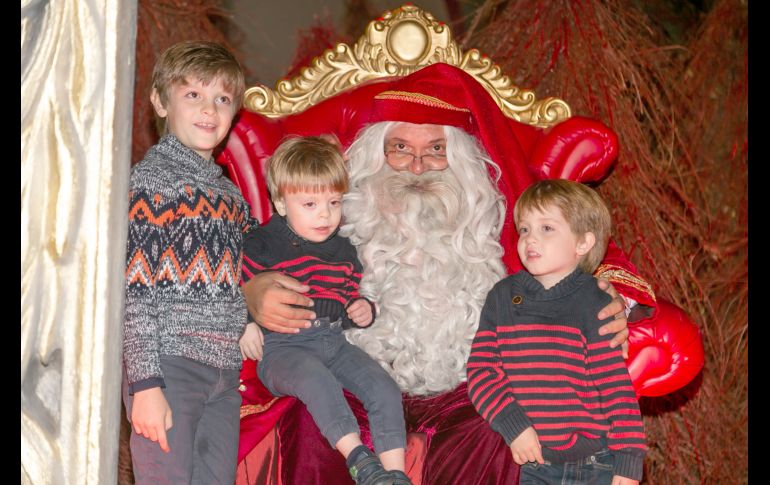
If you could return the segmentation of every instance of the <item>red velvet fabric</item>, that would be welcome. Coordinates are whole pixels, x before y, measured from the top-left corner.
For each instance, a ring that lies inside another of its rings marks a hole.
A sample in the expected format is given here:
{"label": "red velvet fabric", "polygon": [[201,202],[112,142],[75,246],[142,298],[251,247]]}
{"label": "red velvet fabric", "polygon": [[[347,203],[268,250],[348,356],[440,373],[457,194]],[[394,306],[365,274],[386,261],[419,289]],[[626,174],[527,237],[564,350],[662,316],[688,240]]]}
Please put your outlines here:
{"label": "red velvet fabric", "polygon": [[[403,396],[407,433],[419,433],[425,436],[427,451],[421,474],[416,478],[424,484],[458,485],[478,484],[501,485],[518,483],[519,468],[513,461],[507,446],[501,436],[494,432],[478,414],[468,399],[466,385],[462,384],[453,391],[432,397]],[[280,473],[282,484],[353,484],[345,467],[344,459],[336,450],[332,449],[317,428],[303,403],[297,401],[279,421],[278,430],[282,461]],[[346,397],[362,429],[362,441],[371,446],[367,417],[362,405],[355,397],[346,392]]]}
{"label": "red velvet fabric", "polygon": [[282,485],[278,472],[280,465],[280,456],[277,435],[277,430],[274,426],[262,440],[258,441],[251,450],[238,463],[235,483],[238,485]]}
{"label": "red velvet fabric", "polygon": [[241,372],[241,384],[240,389],[242,397],[238,462],[242,461],[251,450],[275,425],[286,410],[292,406],[294,399],[286,397],[277,398],[271,394],[258,378],[256,372],[257,361],[245,360]]}

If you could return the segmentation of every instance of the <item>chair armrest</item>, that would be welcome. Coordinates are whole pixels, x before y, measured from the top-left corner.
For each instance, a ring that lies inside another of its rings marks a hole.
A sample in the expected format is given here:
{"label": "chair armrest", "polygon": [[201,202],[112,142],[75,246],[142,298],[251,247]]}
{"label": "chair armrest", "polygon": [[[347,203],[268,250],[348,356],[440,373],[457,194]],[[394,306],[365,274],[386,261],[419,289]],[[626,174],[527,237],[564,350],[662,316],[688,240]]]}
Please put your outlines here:
{"label": "chair armrest", "polygon": [[534,149],[528,164],[534,176],[537,180],[560,178],[586,183],[599,181],[609,172],[617,157],[619,149],[617,137],[614,132],[601,122],[578,116],[574,116],[551,128],[538,142]]}
{"label": "chair armrest", "polygon": [[679,307],[658,297],[657,311],[654,317],[629,324],[629,356],[627,364],[634,387],[638,395],[652,397],[665,395],[680,389],[692,380],[702,369],[704,362],[704,352],[700,330]]}

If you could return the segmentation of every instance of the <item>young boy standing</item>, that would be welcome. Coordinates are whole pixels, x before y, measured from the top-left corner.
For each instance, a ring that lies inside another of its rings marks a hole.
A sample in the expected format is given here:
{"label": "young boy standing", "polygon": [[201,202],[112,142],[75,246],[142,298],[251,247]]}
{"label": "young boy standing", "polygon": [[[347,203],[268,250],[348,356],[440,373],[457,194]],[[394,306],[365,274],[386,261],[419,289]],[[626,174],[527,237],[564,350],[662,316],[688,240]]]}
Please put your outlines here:
{"label": "young boy standing", "polygon": [[[371,326],[375,317],[374,304],[359,294],[362,266],[350,241],[337,233],[342,213],[342,198],[348,187],[348,177],[342,156],[335,145],[318,137],[290,138],[280,145],[268,164],[267,183],[277,214],[264,226],[250,231],[244,240],[244,281],[262,271],[279,271],[310,287],[307,296],[313,300],[316,317],[310,327],[292,335],[267,331],[262,349],[262,334],[255,323],[248,323],[240,346],[246,358],[261,358],[257,373],[262,383],[276,396],[287,395],[296,397],[305,404],[322,434],[344,456],[352,478],[360,485],[406,485],[411,483],[404,472],[406,434],[400,389],[383,368],[362,350],[348,342],[342,332],[346,328]],[[375,456],[361,441],[358,423],[343,395],[343,388],[347,389],[363,402],[368,412],[373,444],[379,456]]]}
{"label": "young boy standing", "polygon": [[597,312],[608,303],[610,296],[598,288],[591,274],[603,258],[610,233],[611,221],[608,208],[597,193],[583,184],[565,180],[544,180],[531,185],[516,202],[513,218],[519,233],[518,254],[526,270],[504,278],[488,294],[467,366],[468,389],[471,400],[479,412],[510,446],[514,461],[521,465],[520,484],[534,483],[637,484],[641,478],[646,447],[642,421],[636,397],[620,348],[609,348],[610,336],[599,336],[598,329],[604,322],[596,319]]}
{"label": "young boy standing", "polygon": [[123,398],[134,430],[130,442],[136,484],[234,483],[239,431],[239,371],[242,362],[238,342],[246,322],[247,310],[239,288],[242,254],[242,238],[250,223],[248,207],[237,187],[222,175],[222,168],[215,164],[211,152],[225,138],[243,97],[244,79],[240,65],[229,52],[217,44],[206,42],[183,42],[166,49],[155,65],[150,99],[158,116],[165,119],[167,132],[147,153],[144,159],[131,170],[123,352],[124,371]]}

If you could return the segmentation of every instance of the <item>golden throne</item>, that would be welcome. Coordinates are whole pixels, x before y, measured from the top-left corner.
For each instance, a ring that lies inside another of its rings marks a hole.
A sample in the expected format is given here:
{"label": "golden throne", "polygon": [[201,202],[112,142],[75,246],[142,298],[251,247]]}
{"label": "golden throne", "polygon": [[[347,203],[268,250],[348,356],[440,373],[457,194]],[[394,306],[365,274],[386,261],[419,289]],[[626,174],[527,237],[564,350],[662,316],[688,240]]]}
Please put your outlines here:
{"label": "golden throne", "polygon": [[[367,100],[386,88],[390,80],[408,75],[431,64],[444,63],[462,69],[476,80],[492,98],[517,132],[526,133],[527,165],[535,178],[567,178],[584,182],[596,182],[603,177],[617,156],[617,139],[610,129],[596,121],[573,116],[568,105],[556,97],[537,99],[533,91],[516,87],[494,62],[473,49],[463,52],[452,38],[449,27],[418,7],[404,4],[369,23],[365,32],[353,46],[339,44],[316,58],[294,78],[280,80],[273,89],[261,85],[247,89],[242,110],[224,149],[216,160],[225,167],[252,207],[252,214],[264,223],[270,217],[271,209],[264,177],[266,161],[286,134],[313,135],[334,133],[346,148],[367,120]],[[655,297],[649,285],[624,271],[622,266],[606,261],[599,269],[620,291],[652,310],[648,317],[630,324],[628,367],[638,394],[650,396],[666,394],[686,385],[703,366],[703,350],[698,329],[679,308]],[[288,405],[289,398],[274,398],[259,382],[255,374],[255,363],[246,361],[242,373],[241,449],[239,455],[239,483],[279,483],[280,454],[274,425]],[[425,452],[418,437],[411,436],[407,459],[414,482],[419,483],[419,471]],[[505,193],[511,207],[517,194]],[[507,253],[516,251],[501,240]]]}

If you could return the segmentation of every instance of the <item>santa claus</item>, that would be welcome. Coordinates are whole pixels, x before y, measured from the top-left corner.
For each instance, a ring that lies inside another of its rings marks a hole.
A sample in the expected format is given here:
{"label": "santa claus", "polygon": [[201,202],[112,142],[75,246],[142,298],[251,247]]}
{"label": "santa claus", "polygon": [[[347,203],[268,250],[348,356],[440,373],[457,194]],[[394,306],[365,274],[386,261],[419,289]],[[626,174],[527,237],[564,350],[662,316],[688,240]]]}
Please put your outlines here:
{"label": "santa claus", "polygon": [[[439,63],[387,84],[373,95],[366,125],[347,148],[351,187],[343,202],[344,222],[340,230],[357,248],[364,270],[360,292],[377,303],[377,323],[368,329],[348,331],[347,338],[371,355],[391,374],[403,391],[407,431],[423,437],[426,461],[415,481],[427,484],[518,483],[518,470],[505,443],[476,412],[467,397],[465,366],[486,294],[505,274],[522,269],[515,250],[517,237],[509,214],[514,200],[535,177],[525,163],[532,139],[543,135],[527,125],[510,123],[477,81],[459,69]],[[290,408],[278,422],[282,463],[281,476],[283,484],[348,483],[344,460],[326,443],[301,403]],[[308,289],[287,276],[263,272],[243,287],[251,314],[260,325],[277,332],[294,332],[314,318],[311,300],[301,294]],[[598,283],[615,297],[598,317],[617,316],[603,328],[601,333],[618,332],[613,345],[627,340],[625,308],[636,302],[654,307],[654,296],[619,250],[613,244],[601,269],[628,298],[622,298],[605,280]],[[365,412],[355,398],[347,397],[365,425]],[[596,166],[580,166],[583,171],[597,170]]]}

